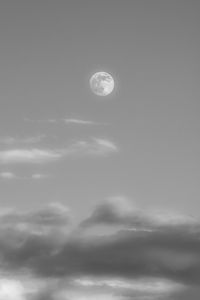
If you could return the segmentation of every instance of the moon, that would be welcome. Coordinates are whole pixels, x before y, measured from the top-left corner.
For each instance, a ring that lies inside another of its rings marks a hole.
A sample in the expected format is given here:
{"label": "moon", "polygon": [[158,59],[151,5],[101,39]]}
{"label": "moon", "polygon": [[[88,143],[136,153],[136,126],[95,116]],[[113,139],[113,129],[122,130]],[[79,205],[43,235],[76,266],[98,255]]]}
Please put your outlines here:
{"label": "moon", "polygon": [[100,71],[102,72],[98,72],[92,75],[90,79],[90,87],[94,94],[98,95],[99,96],[106,96],[112,93],[114,89],[115,83],[113,78],[109,73]]}

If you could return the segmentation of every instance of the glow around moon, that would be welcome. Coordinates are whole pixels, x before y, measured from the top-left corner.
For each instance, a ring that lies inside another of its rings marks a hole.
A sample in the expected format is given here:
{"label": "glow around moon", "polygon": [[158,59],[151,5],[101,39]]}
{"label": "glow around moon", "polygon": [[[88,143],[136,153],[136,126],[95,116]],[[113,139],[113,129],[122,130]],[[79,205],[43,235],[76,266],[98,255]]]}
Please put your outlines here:
{"label": "glow around moon", "polygon": [[106,72],[96,72],[90,79],[90,87],[94,94],[98,95],[99,96],[106,96],[112,93],[115,85],[113,77],[108,73]]}

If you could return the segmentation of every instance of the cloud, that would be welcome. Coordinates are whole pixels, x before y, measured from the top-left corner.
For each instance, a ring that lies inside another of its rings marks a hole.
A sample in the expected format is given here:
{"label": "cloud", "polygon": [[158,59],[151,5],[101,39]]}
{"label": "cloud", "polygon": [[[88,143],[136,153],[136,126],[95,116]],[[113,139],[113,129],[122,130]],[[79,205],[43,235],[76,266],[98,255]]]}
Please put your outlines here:
{"label": "cloud", "polygon": [[39,259],[41,257],[51,256],[51,253],[57,249],[67,235],[72,225],[71,213],[67,207],[58,203],[53,203],[37,210],[27,211],[19,211],[12,209],[8,209],[1,212],[0,219],[0,262],[1,268],[0,275],[3,270],[8,271],[10,267],[13,272],[28,267],[29,262]]}
{"label": "cloud", "polygon": [[130,230],[139,230],[143,229],[148,231],[164,229],[169,230],[167,229],[173,228],[176,230],[185,228],[187,229],[200,231],[199,222],[195,219],[189,216],[187,216],[170,212],[156,211],[144,211],[136,207],[132,206],[128,199],[122,196],[118,196],[116,197],[112,197],[101,203],[96,207],[90,216],[81,223],[80,227],[89,228],[94,226],[103,225],[110,225],[121,226]]}
{"label": "cloud", "polygon": [[49,174],[35,173],[36,174],[32,174],[31,178],[37,180],[39,180],[51,177]]}
{"label": "cloud", "polygon": [[6,299],[11,300],[64,300],[68,299],[72,300],[91,299],[97,299],[101,300],[106,299],[112,300],[121,299],[129,299],[149,300],[162,299],[169,300],[170,293],[174,293],[178,290],[184,291],[180,286],[169,281],[144,280],[138,281],[131,280],[129,281],[124,281],[123,279],[115,278],[111,279],[107,278],[82,278],[76,279],[70,282],[69,280],[58,281],[46,278],[45,282],[41,279],[39,280],[35,278],[21,275],[17,278],[13,276],[10,278],[4,278],[0,279],[0,295],[2,300]]}
{"label": "cloud", "polygon": [[71,117],[73,118],[65,118],[57,119],[51,118],[53,119],[47,119],[33,120],[26,118],[25,121],[36,123],[49,123],[54,124],[63,123],[67,125],[78,125],[87,126],[104,125],[108,125],[108,123],[94,122],[96,121],[82,119],[80,118],[75,118]]}
{"label": "cloud", "polygon": [[24,121],[34,123],[56,123],[59,121],[57,119],[53,119],[52,117],[52,119],[48,118],[50,119],[36,119],[36,120],[28,118],[24,118]]}
{"label": "cloud", "polygon": [[36,135],[38,136],[27,137],[23,138],[7,136],[5,137],[1,137],[0,140],[0,144],[8,145],[21,144],[32,144],[41,142],[45,137],[45,135]]}
{"label": "cloud", "polygon": [[33,164],[47,163],[55,161],[71,156],[85,156],[89,155],[98,156],[105,156],[115,152],[119,152],[117,146],[112,142],[106,139],[93,138],[89,140],[80,140],[76,141],[64,148],[57,149],[53,149],[33,148],[32,149],[22,148],[2,150],[0,152],[0,164],[30,163]]}
{"label": "cloud", "polygon": [[88,227],[98,225],[113,225],[111,224],[118,225],[120,224],[127,225],[130,223],[130,216],[132,220],[132,218],[133,208],[129,201],[125,197],[121,196],[114,196],[116,197],[111,197],[106,200],[107,201],[102,202],[98,205],[97,206],[92,213],[89,218],[85,219],[81,224],[80,226],[83,227]]}
{"label": "cloud", "polygon": [[92,139],[88,141],[82,140],[80,140],[75,142],[70,146],[69,151],[70,152],[75,154],[84,155],[95,155],[99,156],[103,155],[104,156],[113,153],[117,152],[120,150],[118,148],[114,143],[107,139],[95,138]]}
{"label": "cloud", "polygon": [[18,280],[8,279],[0,279],[0,299],[3,300],[7,299],[8,300],[22,300],[26,299],[24,297],[25,291],[23,286]]}
{"label": "cloud", "polygon": [[[109,236],[96,234],[89,236],[82,232],[72,231],[69,236],[63,235],[63,230],[59,231],[61,236],[59,244],[57,239],[58,235],[54,233],[54,229],[66,228],[69,223],[69,214],[68,210],[59,205],[54,205],[47,208],[32,213],[12,212],[8,212],[1,215],[0,222],[1,226],[0,235],[0,249],[4,264],[12,268],[27,268],[37,276],[57,278],[84,276],[117,278],[118,277],[124,278],[124,280],[150,278],[169,280],[185,285],[198,285],[200,282],[200,244],[199,231],[185,230],[185,223],[179,224],[174,224],[171,228],[167,226],[154,229],[150,226],[150,230],[128,230],[127,228],[121,229]],[[126,210],[122,214],[123,216],[127,213]],[[145,224],[150,224],[148,219]]]}
{"label": "cloud", "polygon": [[168,231],[154,232],[131,232],[123,231],[114,236],[104,237],[94,237],[87,239],[86,237],[66,242],[60,251],[53,257],[46,257],[46,259],[37,259],[32,266],[41,276],[79,276],[83,275],[94,276],[101,276],[131,278],[139,279],[144,277],[155,278],[163,278],[184,284],[194,284],[199,285],[200,271],[200,242],[198,236],[187,233],[180,233]]}
{"label": "cloud", "polygon": [[31,175],[20,176],[12,172],[1,172],[0,174],[0,178],[4,180],[12,180],[16,179],[25,180],[31,179],[36,180],[41,180],[46,178],[50,178],[52,176],[48,174],[36,173],[35,173]]}
{"label": "cloud", "polygon": [[10,172],[1,172],[0,174],[0,178],[8,180],[17,179],[18,178],[14,173]]}
{"label": "cloud", "polygon": [[98,125],[100,124],[90,120],[85,120],[73,118],[66,118],[68,119],[63,119],[63,121],[67,124],[82,125]]}
{"label": "cloud", "polygon": [[59,203],[52,203],[38,210],[32,211],[20,211],[20,212],[13,210],[8,210],[0,216],[0,223],[2,227],[9,227],[14,225],[16,229],[19,226],[21,229],[21,225],[31,225],[39,226],[37,225],[44,226],[59,226],[69,224],[70,215],[69,214],[69,209],[65,206]]}
{"label": "cloud", "polygon": [[[111,295],[115,298],[134,299],[170,299],[171,292],[175,299],[181,299],[179,295],[184,295],[183,290],[188,291],[187,295],[192,294],[192,289],[198,290],[200,282],[200,240],[199,221],[195,222],[196,230],[191,230],[191,222],[184,216],[171,225],[171,218],[156,217],[153,212],[149,222],[149,212],[143,211],[142,220],[145,224],[145,230],[140,226],[141,210],[130,207],[130,203],[125,197],[117,196],[109,199],[94,209],[92,222],[90,216],[83,223],[90,220],[87,226],[91,227],[98,223],[115,226],[117,230],[110,235],[105,234],[99,235],[98,231],[88,236],[85,226],[80,231],[71,226],[71,212],[64,206],[58,203],[53,204],[35,211],[24,211],[8,210],[1,211],[0,218],[0,258],[1,272],[8,273],[23,273],[23,269],[34,278],[45,281],[54,280],[60,284],[52,289],[50,294],[46,293],[52,284],[37,292],[34,299],[45,299],[52,296],[52,299],[82,299],[81,296],[89,297]],[[125,223],[125,218],[136,218],[136,221]],[[119,224],[124,226],[119,228]]]}
{"label": "cloud", "polygon": [[51,161],[55,161],[63,157],[63,154],[61,150],[52,150],[35,148],[33,149],[12,149],[4,150],[0,151],[0,163],[2,164],[23,163],[31,163],[35,164],[51,162]]}

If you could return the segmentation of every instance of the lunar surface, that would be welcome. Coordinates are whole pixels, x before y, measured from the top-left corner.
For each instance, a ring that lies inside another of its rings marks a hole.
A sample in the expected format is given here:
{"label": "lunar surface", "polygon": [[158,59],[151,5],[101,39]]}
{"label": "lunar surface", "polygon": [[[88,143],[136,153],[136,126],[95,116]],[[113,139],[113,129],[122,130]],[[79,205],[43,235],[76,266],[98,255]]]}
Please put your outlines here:
{"label": "lunar surface", "polygon": [[115,85],[113,77],[108,73],[106,72],[97,72],[91,77],[90,82],[90,86],[93,93],[99,96],[106,96],[112,93]]}

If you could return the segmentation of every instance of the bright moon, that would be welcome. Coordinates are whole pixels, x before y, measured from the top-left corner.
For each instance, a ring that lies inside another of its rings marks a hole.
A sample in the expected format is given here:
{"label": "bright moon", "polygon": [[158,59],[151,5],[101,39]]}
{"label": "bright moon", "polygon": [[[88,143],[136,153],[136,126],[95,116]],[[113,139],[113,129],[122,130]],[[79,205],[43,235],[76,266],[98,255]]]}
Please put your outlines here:
{"label": "bright moon", "polygon": [[96,95],[101,96],[105,96],[109,95],[113,91],[115,83],[113,78],[109,73],[105,72],[96,72],[90,79],[90,85],[91,89]]}

